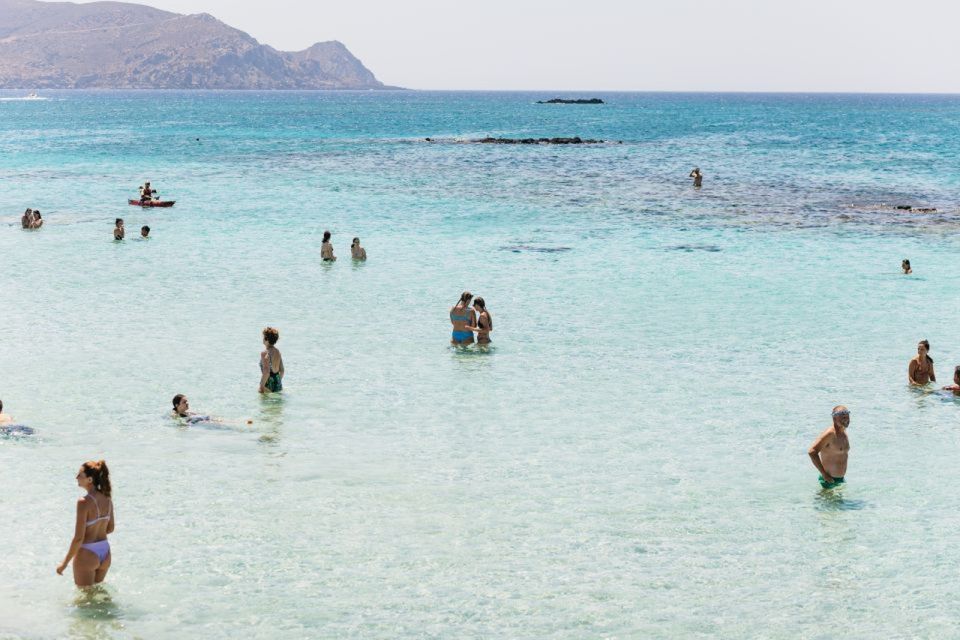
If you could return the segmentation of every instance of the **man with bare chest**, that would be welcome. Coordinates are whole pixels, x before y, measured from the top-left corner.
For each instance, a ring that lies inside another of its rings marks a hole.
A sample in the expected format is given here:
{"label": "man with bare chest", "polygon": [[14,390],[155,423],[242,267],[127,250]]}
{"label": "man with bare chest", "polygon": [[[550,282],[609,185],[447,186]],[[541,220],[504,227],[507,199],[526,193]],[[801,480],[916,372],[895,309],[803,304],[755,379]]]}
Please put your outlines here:
{"label": "man with bare chest", "polygon": [[807,452],[811,460],[820,473],[819,482],[824,489],[831,489],[843,483],[846,471],[850,446],[847,434],[850,418],[849,410],[844,405],[837,405],[832,412],[833,424],[820,435]]}

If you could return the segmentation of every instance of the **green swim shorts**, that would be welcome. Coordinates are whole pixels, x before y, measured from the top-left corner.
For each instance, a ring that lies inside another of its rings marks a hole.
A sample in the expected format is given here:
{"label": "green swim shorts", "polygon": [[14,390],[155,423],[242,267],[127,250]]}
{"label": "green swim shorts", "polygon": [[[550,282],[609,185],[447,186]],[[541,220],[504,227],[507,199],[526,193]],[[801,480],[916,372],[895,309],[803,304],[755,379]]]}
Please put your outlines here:
{"label": "green swim shorts", "polygon": [[831,489],[836,487],[845,482],[843,477],[835,477],[832,482],[826,482],[822,475],[818,475],[818,479],[821,485],[825,489]]}

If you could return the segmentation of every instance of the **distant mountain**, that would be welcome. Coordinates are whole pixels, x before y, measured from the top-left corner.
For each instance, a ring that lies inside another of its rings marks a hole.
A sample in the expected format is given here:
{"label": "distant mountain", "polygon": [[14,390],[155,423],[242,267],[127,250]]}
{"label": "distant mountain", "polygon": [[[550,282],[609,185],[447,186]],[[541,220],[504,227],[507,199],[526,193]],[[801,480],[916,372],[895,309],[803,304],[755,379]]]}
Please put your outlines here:
{"label": "distant mountain", "polygon": [[280,52],[206,14],[182,15],[135,4],[116,2],[73,3],[30,0],[0,0],[0,88],[37,89],[49,88],[198,89],[388,89],[339,41],[322,42],[300,52]]}

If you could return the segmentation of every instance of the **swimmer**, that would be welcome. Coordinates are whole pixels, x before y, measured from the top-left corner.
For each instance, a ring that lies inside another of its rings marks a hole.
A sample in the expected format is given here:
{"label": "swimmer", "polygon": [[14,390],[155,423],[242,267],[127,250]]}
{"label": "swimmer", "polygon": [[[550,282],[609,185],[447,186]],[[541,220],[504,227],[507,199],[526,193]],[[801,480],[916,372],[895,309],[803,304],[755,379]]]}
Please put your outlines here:
{"label": "swimmer", "polygon": [[65,558],[56,570],[61,576],[72,558],[75,584],[80,587],[87,587],[103,581],[111,565],[112,558],[107,535],[114,531],[115,523],[108,468],[104,460],[84,462],[76,477],[77,483],[87,494],[77,501],[75,530],[73,539]]}
{"label": "swimmer", "polygon": [[210,420],[210,416],[200,415],[193,412],[189,411],[189,403],[187,397],[182,394],[176,394],[172,400],[174,417],[184,419],[189,423],[201,422]]}
{"label": "swimmer", "polygon": [[936,382],[933,361],[928,354],[930,347],[928,340],[923,340],[918,343],[918,355],[911,359],[908,366],[908,381],[910,385],[925,385],[931,382]]}
{"label": "swimmer", "polygon": [[702,183],[703,177],[701,172],[699,168],[694,168],[691,172],[688,177],[693,178],[693,185],[696,189],[702,187]]}
{"label": "swimmer", "polygon": [[[960,395],[960,364],[955,369],[954,377],[953,378],[954,384],[946,386],[942,388],[944,390],[953,391],[955,394]],[[0,422],[2,422],[2,414],[0,414]],[[0,403],[0,410],[2,410],[2,403]]]}
{"label": "swimmer", "polygon": [[279,338],[279,331],[271,326],[262,330],[263,343],[266,348],[261,354],[260,361],[261,377],[259,385],[259,393],[278,392],[282,390],[282,379],[285,373],[282,356],[275,345]]}
{"label": "swimmer", "polygon": [[831,489],[844,483],[844,477],[846,472],[850,447],[846,431],[849,425],[850,417],[850,412],[844,405],[837,405],[832,412],[833,424],[822,433],[808,450],[808,454],[812,462],[820,473],[819,482],[824,489]]}
{"label": "swimmer", "polygon": [[13,418],[11,415],[3,413],[3,403],[0,399],[0,424],[8,424],[13,422]]}
{"label": "swimmer", "polygon": [[332,262],[337,260],[334,254],[332,245],[330,241],[331,237],[331,232],[325,230],[321,247],[321,259],[326,262]]}
{"label": "swimmer", "polygon": [[124,222],[122,218],[117,218],[115,221],[115,228],[113,231],[113,236],[115,241],[123,240],[125,236]]}
{"label": "swimmer", "polygon": [[351,246],[351,256],[353,260],[365,261],[367,257],[365,249],[360,246],[360,241],[358,237],[354,237]]}
{"label": "swimmer", "polygon": [[21,219],[22,229],[31,229],[34,221],[33,212],[32,208],[27,208]]}
{"label": "swimmer", "polygon": [[141,239],[148,239],[150,231],[150,227],[146,225],[142,225],[140,235]]}
{"label": "swimmer", "polygon": [[41,216],[41,212],[38,210],[33,210],[33,221],[30,227],[32,229],[40,229],[44,222]]}
{"label": "swimmer", "polygon": [[902,262],[902,269],[904,274],[912,274],[912,270],[911,265],[909,259],[904,259]]}
{"label": "swimmer", "polygon": [[470,292],[464,291],[456,305],[450,309],[449,316],[453,326],[451,344],[460,346],[474,344],[474,337],[471,328],[476,326],[476,315],[473,309],[469,306],[473,296]]}
{"label": "swimmer", "polygon": [[476,297],[473,302],[475,310],[479,312],[476,325],[468,327],[471,331],[476,331],[476,341],[478,345],[490,344],[491,340],[489,335],[493,328],[492,317],[485,307],[485,300],[481,297]]}

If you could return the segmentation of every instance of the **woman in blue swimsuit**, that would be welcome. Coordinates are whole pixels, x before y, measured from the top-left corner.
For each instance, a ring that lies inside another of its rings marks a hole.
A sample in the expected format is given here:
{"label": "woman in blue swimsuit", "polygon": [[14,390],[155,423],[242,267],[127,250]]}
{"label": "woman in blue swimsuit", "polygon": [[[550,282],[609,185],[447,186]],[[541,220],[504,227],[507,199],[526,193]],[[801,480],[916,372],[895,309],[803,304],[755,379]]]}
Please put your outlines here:
{"label": "woman in blue swimsuit", "polygon": [[114,531],[115,524],[108,468],[104,460],[84,462],[76,478],[78,485],[87,493],[77,501],[75,533],[66,557],[56,570],[61,576],[72,558],[75,584],[81,587],[86,587],[103,581],[111,565],[111,553],[107,535]]}
{"label": "woman in blue swimsuit", "polygon": [[469,345],[474,343],[474,337],[473,332],[468,328],[476,325],[476,315],[473,309],[469,305],[474,295],[465,290],[462,294],[457,304],[451,308],[449,314],[450,320],[453,326],[451,344],[457,346]]}

